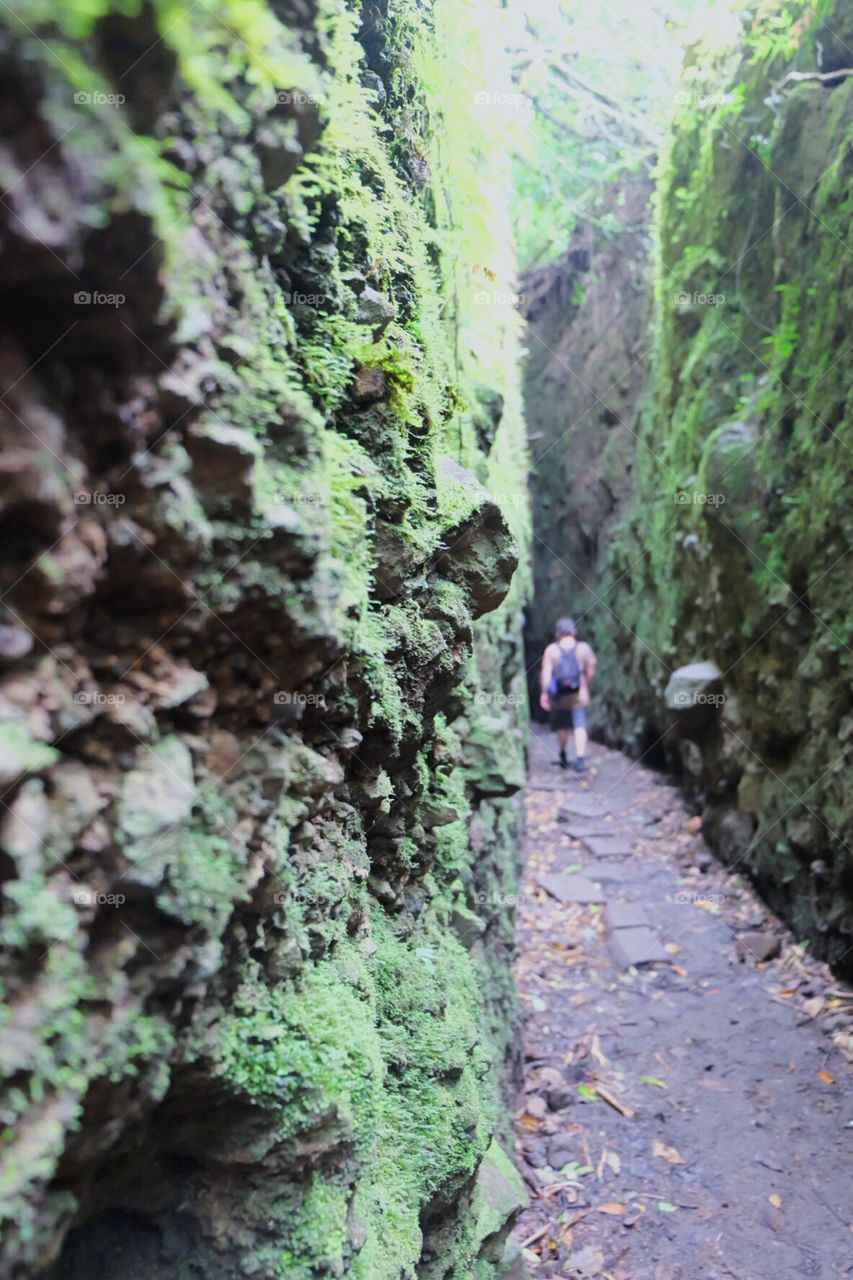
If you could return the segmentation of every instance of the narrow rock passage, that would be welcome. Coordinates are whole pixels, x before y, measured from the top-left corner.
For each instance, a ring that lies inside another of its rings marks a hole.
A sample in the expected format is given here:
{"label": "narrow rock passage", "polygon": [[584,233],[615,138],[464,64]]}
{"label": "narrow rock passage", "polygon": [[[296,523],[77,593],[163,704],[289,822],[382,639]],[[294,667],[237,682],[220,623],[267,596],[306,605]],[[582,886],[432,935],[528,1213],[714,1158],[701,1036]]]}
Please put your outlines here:
{"label": "narrow rock passage", "polygon": [[600,1276],[618,1280],[776,1280],[853,1275],[853,1179],[849,1176],[853,1120],[849,1090],[853,1049],[853,1002],[825,968],[805,954],[740,877],[713,860],[676,789],[660,776],[601,746],[593,749],[594,769],[583,779],[553,767],[552,741],[537,732],[531,751],[526,862],[521,889],[517,974],[525,1015],[525,1077],[517,1114],[516,1156],[532,1198],[514,1230],[533,1276]]}

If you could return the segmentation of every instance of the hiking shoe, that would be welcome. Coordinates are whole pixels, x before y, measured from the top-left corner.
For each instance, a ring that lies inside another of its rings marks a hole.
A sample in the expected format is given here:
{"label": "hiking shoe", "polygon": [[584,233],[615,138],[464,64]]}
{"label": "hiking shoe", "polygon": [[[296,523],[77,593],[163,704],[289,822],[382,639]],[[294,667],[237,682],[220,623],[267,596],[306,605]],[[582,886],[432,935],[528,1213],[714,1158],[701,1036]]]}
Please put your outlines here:
{"label": "hiking shoe", "polygon": [[572,767],[575,772],[581,774],[588,771],[588,765],[583,757],[577,757],[572,763]]}
{"label": "hiking shoe", "polygon": [[567,768],[569,763],[565,751],[561,751],[559,757],[558,763],[561,768]]}

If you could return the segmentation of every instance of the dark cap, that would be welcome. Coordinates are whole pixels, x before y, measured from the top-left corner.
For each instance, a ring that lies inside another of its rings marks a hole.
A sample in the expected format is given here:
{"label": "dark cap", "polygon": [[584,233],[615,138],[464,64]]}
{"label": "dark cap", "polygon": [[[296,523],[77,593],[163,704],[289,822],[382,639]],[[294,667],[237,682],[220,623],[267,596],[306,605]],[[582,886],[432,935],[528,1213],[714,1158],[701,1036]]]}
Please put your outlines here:
{"label": "dark cap", "polygon": [[557,620],[554,628],[555,634],[558,638],[567,635],[576,635],[577,628],[573,619],[569,617],[564,617]]}

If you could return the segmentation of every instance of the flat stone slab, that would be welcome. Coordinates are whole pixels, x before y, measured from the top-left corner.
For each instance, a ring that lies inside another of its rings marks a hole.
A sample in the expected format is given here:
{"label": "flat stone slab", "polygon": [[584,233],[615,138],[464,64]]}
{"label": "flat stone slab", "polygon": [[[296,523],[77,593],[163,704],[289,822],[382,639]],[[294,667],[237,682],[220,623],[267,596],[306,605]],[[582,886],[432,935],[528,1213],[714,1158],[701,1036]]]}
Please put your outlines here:
{"label": "flat stone slab", "polygon": [[621,929],[640,927],[651,928],[651,923],[646,913],[638,903],[623,901],[616,901],[607,905],[603,914],[603,920],[606,930],[610,932]]}
{"label": "flat stone slab", "polygon": [[603,818],[611,811],[592,797],[584,794],[569,795],[561,810],[561,815],[572,816],[579,816],[589,818]]}
{"label": "flat stone slab", "polygon": [[613,835],[617,833],[622,834],[613,822],[607,820],[606,816],[599,818],[588,818],[576,816],[568,812],[560,811],[556,820],[567,827],[567,834],[573,838],[582,839],[589,835]]}
{"label": "flat stone slab", "polygon": [[537,881],[550,895],[562,903],[572,902],[582,904],[605,902],[605,895],[598,884],[577,873],[557,873],[546,873],[538,876]]}
{"label": "flat stone slab", "polygon": [[630,838],[624,836],[598,835],[591,835],[584,838],[584,843],[596,857],[621,857],[630,856],[634,849],[634,844]]}
{"label": "flat stone slab", "polygon": [[636,865],[617,861],[609,862],[605,861],[590,867],[597,881],[605,883],[620,883],[635,880],[640,871]]}
{"label": "flat stone slab", "polygon": [[614,962],[622,969],[658,962],[668,958],[662,942],[657,933],[648,926],[638,926],[617,929],[612,934],[609,941],[609,946]]}

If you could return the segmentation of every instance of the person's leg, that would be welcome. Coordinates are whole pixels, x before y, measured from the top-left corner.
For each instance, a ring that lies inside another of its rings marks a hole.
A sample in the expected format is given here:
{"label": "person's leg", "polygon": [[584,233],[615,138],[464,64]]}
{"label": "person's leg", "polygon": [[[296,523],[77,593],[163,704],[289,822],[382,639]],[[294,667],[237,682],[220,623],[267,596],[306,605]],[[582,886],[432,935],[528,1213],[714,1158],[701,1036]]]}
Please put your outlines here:
{"label": "person's leg", "polygon": [[585,707],[578,706],[573,709],[572,716],[575,750],[575,759],[572,766],[579,772],[586,771],[585,757],[588,739],[587,730],[587,715]]}
{"label": "person's leg", "polygon": [[572,726],[572,713],[563,707],[552,707],[551,714],[551,728],[557,738],[559,753],[559,763],[564,769],[568,764],[567,750],[570,730]]}

